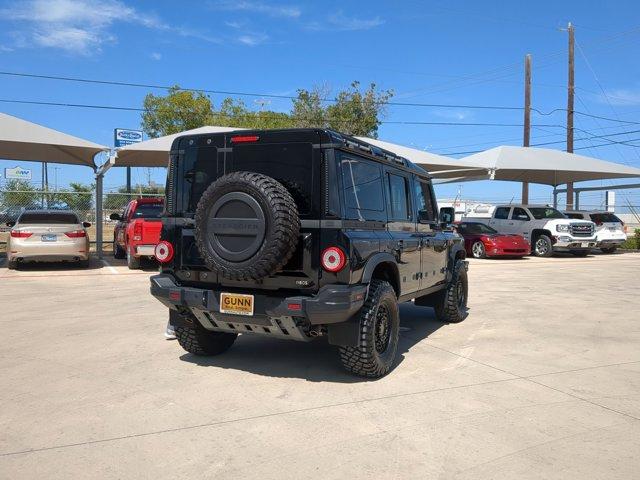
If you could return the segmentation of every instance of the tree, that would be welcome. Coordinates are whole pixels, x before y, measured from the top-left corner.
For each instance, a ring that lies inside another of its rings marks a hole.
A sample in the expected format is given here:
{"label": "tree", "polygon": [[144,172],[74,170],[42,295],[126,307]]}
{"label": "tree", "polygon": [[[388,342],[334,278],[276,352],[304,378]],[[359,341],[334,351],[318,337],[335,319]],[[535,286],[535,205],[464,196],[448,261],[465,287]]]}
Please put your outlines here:
{"label": "tree", "polygon": [[89,185],[76,182],[71,182],[69,186],[71,188],[56,192],[54,195],[56,207],[63,208],[65,207],[77,212],[84,212],[92,210],[93,204],[93,192],[95,188],[95,185]]}
{"label": "tree", "polygon": [[132,193],[128,193],[125,186],[118,188],[117,192],[105,194],[103,205],[105,210],[121,210],[126,206],[128,202],[142,195],[153,195],[164,196],[164,186],[152,185],[145,185],[139,184],[132,187]]}
{"label": "tree", "polygon": [[11,179],[6,182],[3,188],[0,192],[0,208],[17,207],[23,207],[27,209],[37,208],[40,200],[40,190],[36,187],[32,186],[28,181],[19,179]]}
{"label": "tree", "polygon": [[386,111],[385,105],[393,95],[393,91],[389,90],[381,92],[376,92],[376,85],[372,82],[366,91],[361,92],[359,88],[360,84],[356,81],[351,84],[351,89],[339,92],[336,98],[336,102],[327,107],[327,114],[329,126],[334,129],[352,135],[364,136],[377,138],[378,128]]}

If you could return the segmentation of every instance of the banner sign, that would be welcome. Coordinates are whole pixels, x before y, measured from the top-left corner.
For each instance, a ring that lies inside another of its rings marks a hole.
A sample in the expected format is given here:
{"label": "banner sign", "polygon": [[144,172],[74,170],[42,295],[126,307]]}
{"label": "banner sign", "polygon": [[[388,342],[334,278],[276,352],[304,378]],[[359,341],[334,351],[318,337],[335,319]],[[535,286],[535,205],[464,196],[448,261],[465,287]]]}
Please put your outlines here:
{"label": "banner sign", "polygon": [[139,130],[135,130],[116,128],[114,131],[114,146],[117,148],[141,142],[143,139],[143,132]]}
{"label": "banner sign", "polygon": [[32,170],[17,166],[13,168],[5,168],[5,179],[11,179],[32,180]]}

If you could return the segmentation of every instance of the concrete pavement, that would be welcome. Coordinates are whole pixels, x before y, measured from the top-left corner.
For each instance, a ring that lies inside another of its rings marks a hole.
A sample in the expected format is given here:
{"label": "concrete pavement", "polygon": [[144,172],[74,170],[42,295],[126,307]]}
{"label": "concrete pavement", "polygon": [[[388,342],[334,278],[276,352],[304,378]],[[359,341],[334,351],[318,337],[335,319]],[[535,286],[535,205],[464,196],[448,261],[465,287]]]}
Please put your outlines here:
{"label": "concrete pavement", "polygon": [[121,263],[95,264],[88,270],[30,267],[16,273],[0,266],[0,324],[4,335],[0,348],[0,478],[258,478],[262,479],[343,478],[457,478],[461,479],[514,478],[634,478],[640,469],[640,295],[640,253],[540,259],[471,261],[470,317],[457,326],[437,323],[431,309],[402,305],[401,357],[394,371],[379,381],[364,381],[342,372],[334,348],[320,341],[307,344],[244,336],[223,356],[203,359],[184,353],[176,343],[162,339],[167,311],[148,295],[148,272],[130,272]]}

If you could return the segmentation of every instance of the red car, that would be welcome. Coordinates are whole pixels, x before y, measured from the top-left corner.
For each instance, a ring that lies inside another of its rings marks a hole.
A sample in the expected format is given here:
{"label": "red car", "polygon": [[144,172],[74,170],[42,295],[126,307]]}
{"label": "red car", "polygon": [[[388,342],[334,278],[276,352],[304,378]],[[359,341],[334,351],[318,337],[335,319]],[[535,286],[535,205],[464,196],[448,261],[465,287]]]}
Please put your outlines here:
{"label": "red car", "polygon": [[115,258],[127,258],[127,264],[130,269],[140,268],[140,259],[145,257],[153,260],[155,247],[159,242],[162,225],[160,216],[163,210],[164,198],[141,198],[130,201],[121,214],[111,214],[109,219],[118,221],[114,229],[113,252]]}
{"label": "red car", "polygon": [[523,236],[515,234],[500,234],[494,229],[482,223],[470,222],[463,222],[455,224],[455,230],[465,239],[465,247],[467,254],[477,258],[483,258],[497,256],[522,257],[530,254],[531,250],[530,244]]}

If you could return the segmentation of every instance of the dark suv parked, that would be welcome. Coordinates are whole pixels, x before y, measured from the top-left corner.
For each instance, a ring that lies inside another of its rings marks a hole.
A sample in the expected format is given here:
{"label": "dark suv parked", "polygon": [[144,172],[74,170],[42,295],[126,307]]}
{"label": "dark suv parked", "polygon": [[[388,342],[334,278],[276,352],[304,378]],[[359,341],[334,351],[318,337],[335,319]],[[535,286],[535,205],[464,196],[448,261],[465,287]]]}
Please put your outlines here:
{"label": "dark suv parked", "polygon": [[415,299],[415,304],[432,306],[441,322],[458,322],[466,318],[467,268],[463,240],[446,226],[453,221],[451,208],[438,212],[431,182],[426,172],[405,159],[364,142],[330,130],[292,129],[181,136],[174,141],[170,155],[161,241],[155,249],[162,273],[151,277],[151,293],[170,309],[170,319],[182,348],[198,356],[224,353],[242,332],[305,341],[322,336],[338,347],[344,368],[361,376],[381,377],[394,365],[399,335],[398,303]]}

